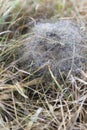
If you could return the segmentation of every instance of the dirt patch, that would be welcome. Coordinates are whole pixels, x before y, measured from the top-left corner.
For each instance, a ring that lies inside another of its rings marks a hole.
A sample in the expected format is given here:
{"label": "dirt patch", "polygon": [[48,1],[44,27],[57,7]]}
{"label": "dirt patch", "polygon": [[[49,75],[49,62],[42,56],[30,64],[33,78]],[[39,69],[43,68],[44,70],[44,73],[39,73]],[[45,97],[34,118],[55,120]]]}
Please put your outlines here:
{"label": "dirt patch", "polygon": [[30,68],[32,68],[31,70],[34,70],[42,66],[46,66],[49,65],[53,72],[55,76],[57,76],[60,69],[61,72],[70,72],[68,71],[72,70],[72,72],[77,72],[78,69],[82,69],[86,70],[87,65],[87,43],[86,32],[82,30],[82,26],[74,21],[72,20],[59,20],[55,23],[40,23],[36,24],[34,28],[32,30],[33,34],[30,37],[30,38],[29,42],[25,43],[23,49],[21,50],[22,52],[21,64],[23,69],[25,69],[30,70]]}

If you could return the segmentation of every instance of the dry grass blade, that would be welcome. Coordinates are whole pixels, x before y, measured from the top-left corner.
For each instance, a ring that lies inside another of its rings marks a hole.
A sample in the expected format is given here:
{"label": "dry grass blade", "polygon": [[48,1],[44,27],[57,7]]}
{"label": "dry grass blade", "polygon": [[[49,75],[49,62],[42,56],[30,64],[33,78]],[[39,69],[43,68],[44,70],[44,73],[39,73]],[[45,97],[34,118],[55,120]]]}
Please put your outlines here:
{"label": "dry grass blade", "polygon": [[61,92],[62,92],[62,87],[61,86],[56,79],[51,70],[49,66],[48,67],[49,71],[53,80]]}
{"label": "dry grass blade", "polygon": [[34,123],[37,122],[39,114],[42,112],[42,108],[38,108],[38,109],[34,115],[32,115],[31,119],[28,124],[26,128],[26,130],[31,130]]}
{"label": "dry grass blade", "polygon": [[85,84],[83,85],[87,85],[87,82],[82,79],[81,79],[77,77],[75,77],[75,80],[80,81],[78,82]]}
{"label": "dry grass blade", "polygon": [[75,113],[71,119],[71,122],[70,120],[68,127],[67,125],[67,130],[73,130],[74,128],[74,126],[76,122],[77,118],[78,118],[83,106],[85,101],[87,97],[87,96],[84,96],[83,100],[77,111]]}
{"label": "dry grass blade", "polygon": [[17,82],[14,86],[14,88],[20,93],[18,94],[22,94],[20,95],[24,97],[24,98],[28,98],[24,93],[24,91],[20,84]]}

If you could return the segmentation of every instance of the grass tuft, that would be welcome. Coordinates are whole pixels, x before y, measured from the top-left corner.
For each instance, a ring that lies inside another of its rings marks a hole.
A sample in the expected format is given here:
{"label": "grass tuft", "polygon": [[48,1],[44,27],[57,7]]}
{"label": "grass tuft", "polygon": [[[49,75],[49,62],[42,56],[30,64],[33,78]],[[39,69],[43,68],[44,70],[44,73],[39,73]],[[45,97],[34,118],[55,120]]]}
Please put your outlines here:
{"label": "grass tuft", "polygon": [[[50,83],[42,80],[44,76],[37,78],[33,74],[19,68],[17,64],[18,60],[17,49],[21,49],[21,47],[24,43],[26,37],[29,37],[30,33],[29,33],[33,25],[38,21],[43,20],[43,21],[48,20],[55,20],[59,18],[73,18],[77,20],[82,20],[87,21],[87,0],[78,1],[80,0],[65,0],[61,1],[53,0],[14,0],[1,0],[0,3],[0,130],[8,130],[12,129],[13,130],[87,130],[87,72],[81,71],[79,77],[73,75],[65,79],[62,78],[61,82],[58,82],[51,70],[50,67],[48,67],[51,77]],[[26,39],[29,40],[29,38]]]}

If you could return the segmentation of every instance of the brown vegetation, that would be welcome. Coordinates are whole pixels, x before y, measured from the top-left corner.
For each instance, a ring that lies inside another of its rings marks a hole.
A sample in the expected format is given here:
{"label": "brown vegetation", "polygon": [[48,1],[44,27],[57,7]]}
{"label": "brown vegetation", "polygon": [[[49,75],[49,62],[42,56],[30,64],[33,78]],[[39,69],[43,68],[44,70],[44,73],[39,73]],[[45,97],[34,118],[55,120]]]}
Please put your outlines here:
{"label": "brown vegetation", "polygon": [[[87,4],[86,0],[81,1],[79,0],[66,0],[60,1],[54,0],[14,0],[16,1],[8,0],[1,0],[0,3],[0,130],[57,130],[87,130],[87,29],[86,21],[87,13]],[[70,58],[70,60],[67,59]]]}

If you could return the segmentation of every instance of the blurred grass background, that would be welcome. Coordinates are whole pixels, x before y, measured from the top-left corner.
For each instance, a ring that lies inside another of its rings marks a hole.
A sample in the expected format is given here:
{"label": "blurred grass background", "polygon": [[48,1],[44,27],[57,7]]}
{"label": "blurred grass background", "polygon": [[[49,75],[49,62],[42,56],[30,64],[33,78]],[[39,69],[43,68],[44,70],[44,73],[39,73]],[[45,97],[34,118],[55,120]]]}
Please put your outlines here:
{"label": "blurred grass background", "polygon": [[[69,19],[68,18],[86,22],[87,18],[87,0],[0,0],[0,130],[57,130],[87,130],[87,104],[86,100],[87,96],[86,91],[87,93],[87,83],[85,80],[87,76],[86,72],[83,72],[83,78],[76,81],[73,76],[71,80],[75,80],[74,85],[73,82],[68,81],[61,85],[64,91],[60,92],[55,86],[55,82],[57,82],[50,69],[51,74],[53,77],[52,81],[50,85],[42,82],[42,78],[32,79],[31,81],[31,75],[27,72],[23,70],[19,70],[17,66],[15,66],[16,60],[15,56],[16,52],[16,49],[20,48],[20,47],[25,41],[25,37],[29,36],[28,32],[35,23],[39,21],[48,21],[52,20],[55,21],[60,18],[65,19]],[[78,94],[80,97],[80,101],[78,101]],[[70,90],[67,89],[70,87]],[[10,59],[10,64],[9,62]]]}

